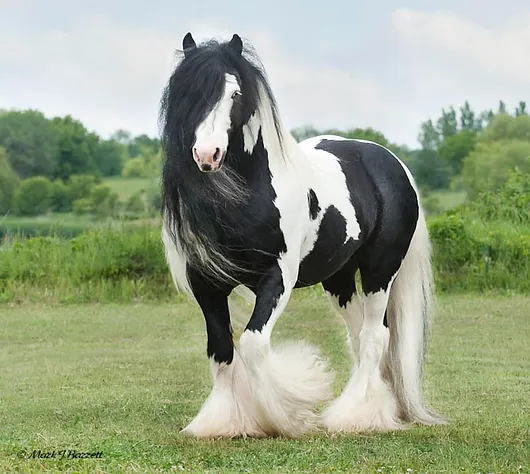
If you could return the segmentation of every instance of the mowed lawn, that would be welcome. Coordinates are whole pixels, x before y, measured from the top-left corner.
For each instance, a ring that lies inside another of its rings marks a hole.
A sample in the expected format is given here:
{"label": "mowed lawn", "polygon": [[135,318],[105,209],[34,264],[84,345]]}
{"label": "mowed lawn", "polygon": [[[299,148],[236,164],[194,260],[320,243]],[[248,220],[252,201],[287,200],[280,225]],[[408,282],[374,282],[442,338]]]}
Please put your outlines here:
{"label": "mowed lawn", "polygon": [[[450,419],[450,425],[439,427],[416,427],[401,433],[329,436],[321,432],[296,440],[287,439],[195,441],[178,432],[195,414],[210,391],[209,368],[205,353],[205,331],[201,313],[189,303],[124,305],[0,306],[0,472],[140,473],[165,472],[274,473],[278,472],[433,473],[530,473],[530,349],[530,297],[443,296],[438,298],[437,314],[432,334],[426,376],[430,404]],[[348,376],[349,366],[342,322],[329,308],[325,299],[313,293],[299,293],[277,325],[274,341],[301,337],[318,345],[337,371],[337,393]],[[67,450],[101,453],[101,459],[28,459],[34,450],[48,452]]]}

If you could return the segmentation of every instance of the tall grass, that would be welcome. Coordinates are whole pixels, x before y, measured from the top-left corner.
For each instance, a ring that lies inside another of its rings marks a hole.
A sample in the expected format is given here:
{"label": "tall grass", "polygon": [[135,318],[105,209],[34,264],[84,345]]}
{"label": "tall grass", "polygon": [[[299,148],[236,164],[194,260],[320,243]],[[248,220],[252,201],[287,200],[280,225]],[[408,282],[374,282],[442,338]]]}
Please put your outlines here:
{"label": "tall grass", "polygon": [[467,215],[456,214],[441,216],[430,221],[429,228],[434,250],[434,264],[437,286],[441,291],[462,292],[492,290],[510,291],[526,293],[530,292],[530,224],[518,225],[504,221],[493,221],[485,222]]}
{"label": "tall grass", "polygon": [[0,300],[6,301],[48,298],[59,301],[129,301],[135,299],[167,298],[175,294],[164,258],[159,228],[145,225],[129,226],[124,225],[117,228],[101,228],[88,231],[70,240],[66,240],[55,237],[36,237],[28,239],[16,238],[6,241],[0,252]]}
{"label": "tall grass", "polygon": [[[157,300],[175,298],[176,292],[171,281],[165,258],[158,224],[123,222],[86,231],[70,240],[44,236],[25,239],[15,237],[6,240],[0,250],[0,301],[46,300],[63,302]],[[430,220],[429,225],[434,251],[433,260],[438,290],[446,292],[472,292],[493,290],[503,292],[530,292],[530,234],[528,226],[514,226],[503,222],[486,224],[457,215],[445,215]]]}

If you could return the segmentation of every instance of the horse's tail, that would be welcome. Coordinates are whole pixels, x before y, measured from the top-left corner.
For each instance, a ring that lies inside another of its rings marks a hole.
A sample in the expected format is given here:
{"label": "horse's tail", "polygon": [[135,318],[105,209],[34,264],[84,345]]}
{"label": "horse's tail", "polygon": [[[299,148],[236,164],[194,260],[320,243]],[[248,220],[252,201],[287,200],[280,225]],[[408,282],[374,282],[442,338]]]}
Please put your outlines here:
{"label": "horse's tail", "polygon": [[390,337],[387,364],[388,374],[398,401],[401,417],[406,421],[430,425],[443,423],[443,419],[427,408],[424,403],[423,386],[423,371],[426,349],[426,339],[429,328],[432,302],[432,294],[434,289],[430,255],[431,250],[428,232],[421,205],[417,225],[412,240],[399,272],[391,288],[387,314]]}

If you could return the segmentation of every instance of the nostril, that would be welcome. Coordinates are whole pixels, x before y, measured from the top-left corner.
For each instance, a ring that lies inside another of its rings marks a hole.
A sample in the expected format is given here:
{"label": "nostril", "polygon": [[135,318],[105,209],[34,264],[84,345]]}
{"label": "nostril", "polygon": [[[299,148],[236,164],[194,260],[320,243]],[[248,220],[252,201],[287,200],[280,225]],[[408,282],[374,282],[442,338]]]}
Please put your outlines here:
{"label": "nostril", "polygon": [[213,161],[215,162],[216,161],[220,158],[220,149],[217,147],[213,157]]}

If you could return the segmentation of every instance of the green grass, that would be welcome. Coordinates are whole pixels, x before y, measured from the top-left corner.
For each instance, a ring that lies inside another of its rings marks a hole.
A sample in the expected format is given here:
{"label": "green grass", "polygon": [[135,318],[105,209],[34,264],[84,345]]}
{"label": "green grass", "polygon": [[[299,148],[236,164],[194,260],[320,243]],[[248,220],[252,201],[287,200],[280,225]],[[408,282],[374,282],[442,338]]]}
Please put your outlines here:
{"label": "green grass", "polygon": [[[196,307],[183,302],[118,305],[56,305],[26,304],[0,307],[0,388],[0,472],[134,473],[139,472],[260,472],[453,473],[529,473],[530,464],[528,379],[530,367],[528,351],[530,297],[442,296],[439,301],[426,372],[428,394],[431,404],[452,421],[444,427],[419,427],[399,433],[329,437],[316,433],[295,441],[286,439],[197,441],[179,434],[179,430],[194,416],[210,390],[203,318]],[[319,346],[337,371],[337,393],[346,379],[349,370],[342,322],[314,292],[301,292],[296,296],[277,325],[274,341],[300,336]],[[35,450],[101,451],[104,458],[86,460],[20,459],[18,453]]]}
{"label": "green grass", "polygon": [[155,179],[141,178],[133,178],[113,177],[103,179],[102,183],[110,186],[113,191],[117,192],[120,200],[122,201],[126,201],[134,194],[140,191],[149,189],[156,181]]}
{"label": "green grass", "polygon": [[17,235],[27,237],[32,236],[51,235],[55,235],[63,237],[72,237],[96,226],[98,223],[94,216],[86,215],[76,215],[72,213],[51,213],[46,215],[29,217],[9,216],[0,216],[0,239],[5,236],[12,236]]}

